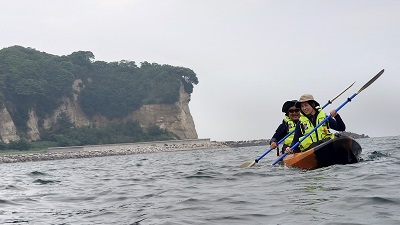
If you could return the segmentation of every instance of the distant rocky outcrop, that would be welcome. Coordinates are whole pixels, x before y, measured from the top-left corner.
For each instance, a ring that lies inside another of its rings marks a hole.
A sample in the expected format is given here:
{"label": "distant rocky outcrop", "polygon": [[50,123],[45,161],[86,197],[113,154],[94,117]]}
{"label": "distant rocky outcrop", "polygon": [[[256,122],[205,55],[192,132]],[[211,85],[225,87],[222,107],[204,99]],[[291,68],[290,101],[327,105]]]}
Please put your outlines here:
{"label": "distant rocky outcrop", "polygon": [[371,138],[367,135],[363,134],[358,134],[351,132],[344,131],[340,132],[335,133],[337,134],[347,136],[349,136],[355,139],[364,138]]}
{"label": "distant rocky outcrop", "polygon": [[237,141],[226,141],[221,143],[224,145],[226,145],[233,148],[234,147],[240,147],[257,146],[264,146],[269,145],[269,140],[265,139],[261,139],[259,140],[255,140]]}

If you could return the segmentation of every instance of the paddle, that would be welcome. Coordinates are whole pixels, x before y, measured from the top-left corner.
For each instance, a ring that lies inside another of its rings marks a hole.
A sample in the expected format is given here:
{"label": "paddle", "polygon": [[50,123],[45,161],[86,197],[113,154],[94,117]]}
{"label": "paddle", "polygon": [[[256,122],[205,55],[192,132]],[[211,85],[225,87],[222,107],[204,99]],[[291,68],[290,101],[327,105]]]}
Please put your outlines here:
{"label": "paddle", "polygon": [[[363,86],[359,89],[359,91],[355,93],[350,97],[341,105],[336,109],[336,113],[337,112],[349,102],[362,91],[372,84],[372,83],[382,75],[384,71],[384,69],[383,69],[369,81]],[[333,116],[330,114],[312,130],[308,133],[302,138],[294,145],[289,149],[292,150],[297,147],[300,143],[310,135],[319,127],[323,124],[330,118]],[[288,154],[286,153],[284,153],[277,159],[271,164],[274,165],[281,160]]]}
{"label": "paddle", "polygon": [[[240,168],[251,167],[253,166],[261,160],[264,156],[268,154],[272,149],[270,149],[265,152],[259,157],[253,161],[251,162],[246,162],[241,165]],[[322,108],[323,109],[330,104],[346,91],[351,87],[353,86],[355,82],[354,82],[350,85],[339,94],[335,97],[327,102]],[[289,133],[277,143],[277,146],[282,143],[283,143],[285,139],[294,133],[294,130]]]}

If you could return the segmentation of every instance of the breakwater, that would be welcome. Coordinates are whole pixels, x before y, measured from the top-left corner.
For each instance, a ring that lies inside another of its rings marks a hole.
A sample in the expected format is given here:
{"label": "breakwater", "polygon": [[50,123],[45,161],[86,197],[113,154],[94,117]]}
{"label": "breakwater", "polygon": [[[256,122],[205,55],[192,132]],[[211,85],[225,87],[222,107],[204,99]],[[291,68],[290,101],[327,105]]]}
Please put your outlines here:
{"label": "breakwater", "polygon": [[210,141],[210,139],[189,139],[187,140],[181,140],[161,141],[149,142],[127,143],[114,144],[81,146],[59,147],[48,148],[47,150],[39,153],[31,153],[27,152],[0,156],[0,163],[5,163],[28,162],[32,161],[55,160],[75,158],[104,157],[104,156],[123,155],[149,153],[186,150],[206,149],[227,148],[228,146],[220,142]]}

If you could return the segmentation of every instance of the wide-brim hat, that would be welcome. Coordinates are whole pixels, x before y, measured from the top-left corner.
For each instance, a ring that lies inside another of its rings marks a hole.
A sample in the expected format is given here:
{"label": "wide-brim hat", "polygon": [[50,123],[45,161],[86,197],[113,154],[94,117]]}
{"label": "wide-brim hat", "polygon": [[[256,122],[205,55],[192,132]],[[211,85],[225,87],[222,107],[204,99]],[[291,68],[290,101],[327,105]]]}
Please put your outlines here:
{"label": "wide-brim hat", "polygon": [[315,101],[313,96],[310,94],[305,94],[303,95],[302,95],[298,101],[296,103],[296,107],[300,108],[301,107],[301,103],[304,102],[314,102],[315,106],[316,107],[321,105],[316,101]]}
{"label": "wide-brim hat", "polygon": [[290,100],[292,101],[287,101],[283,104],[282,109],[282,111],[283,113],[287,113],[290,107],[295,106],[297,101],[298,100]]}

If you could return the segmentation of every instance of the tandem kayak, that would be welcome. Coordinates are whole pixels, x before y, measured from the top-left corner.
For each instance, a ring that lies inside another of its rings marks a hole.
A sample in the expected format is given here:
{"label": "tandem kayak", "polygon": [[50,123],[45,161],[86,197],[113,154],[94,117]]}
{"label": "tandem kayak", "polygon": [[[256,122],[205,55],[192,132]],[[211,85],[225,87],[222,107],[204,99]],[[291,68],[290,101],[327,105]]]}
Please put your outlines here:
{"label": "tandem kayak", "polygon": [[285,166],[296,167],[303,169],[313,169],[330,166],[336,164],[350,164],[359,162],[361,159],[360,154],[361,156],[362,149],[358,142],[356,142],[353,138],[346,136],[342,136],[332,139],[314,147],[304,152],[287,155],[283,160]]}

